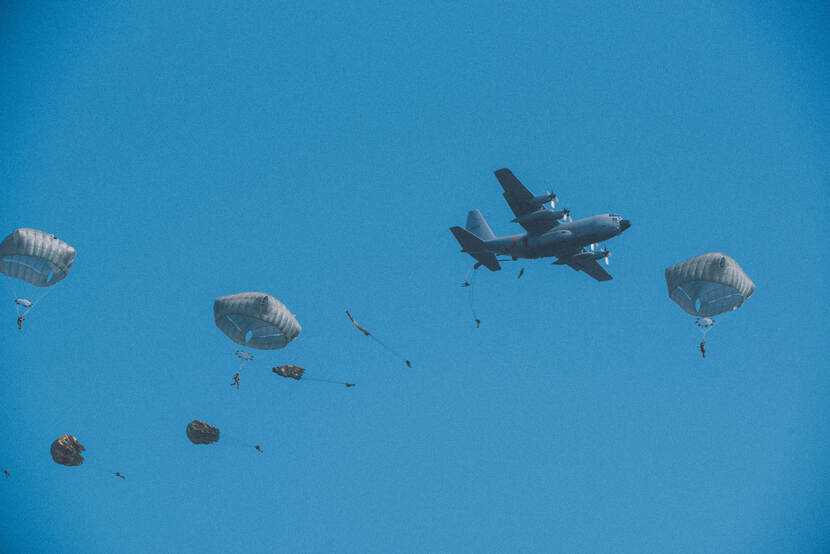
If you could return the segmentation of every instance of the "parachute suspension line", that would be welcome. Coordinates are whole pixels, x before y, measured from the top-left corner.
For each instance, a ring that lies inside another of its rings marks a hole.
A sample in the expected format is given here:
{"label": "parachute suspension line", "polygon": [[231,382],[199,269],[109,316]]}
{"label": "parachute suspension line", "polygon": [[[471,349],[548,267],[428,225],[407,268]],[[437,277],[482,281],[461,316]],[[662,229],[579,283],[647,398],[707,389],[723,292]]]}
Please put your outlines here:
{"label": "parachute suspension line", "polygon": [[702,335],[704,340],[705,340],[706,335],[712,328],[716,322],[713,318],[709,317],[704,317],[696,319],[695,323],[699,329]]}
{"label": "parachute suspension line", "polygon": [[254,449],[258,446],[241,440],[234,437],[224,437],[220,440],[226,443],[230,443],[234,444],[238,446],[243,446]]}
{"label": "parachute suspension line", "polygon": [[42,300],[52,291],[52,287],[48,287],[42,292],[34,302],[30,302],[30,306],[25,306],[21,314],[21,304],[16,301],[22,297],[17,296],[15,290],[15,300],[16,310],[18,317],[26,317],[34,308],[38,303]]}
{"label": "parachute suspension line", "polygon": [[238,372],[236,373],[241,373],[242,370],[244,366],[247,362],[249,360],[243,360],[245,359],[241,360],[238,368]]}
{"label": "parachute suspension line", "polygon": [[311,377],[303,376],[302,379],[303,380],[315,381],[328,383],[339,384],[349,386],[354,386],[352,383],[322,378]]}
{"label": "parachute suspension line", "polygon": [[19,294],[18,296],[18,290],[16,286],[9,282],[7,282],[11,280],[3,279],[4,287],[9,295],[10,293],[15,304],[16,314],[19,317],[24,317],[28,311],[28,309],[24,307],[24,311],[21,315],[21,303],[17,301],[23,299]]}
{"label": "parachute suspension line", "polygon": [[351,314],[347,308],[346,313],[353,325],[365,335],[371,338],[392,354],[404,361],[405,365],[411,368],[411,361],[390,347],[389,346],[367,330],[359,325]]}
{"label": "parachute suspension line", "polygon": [[[469,270],[467,274],[468,278],[465,279],[465,282],[470,282],[470,295],[469,293],[470,306],[473,317],[476,324],[477,329],[480,325],[480,320],[476,312],[475,306],[474,289],[475,278],[476,272],[475,273],[476,267],[475,266]],[[472,277],[469,275],[472,274]]]}
{"label": "parachute suspension line", "polygon": [[42,300],[52,291],[52,287],[48,287],[39,297],[38,299],[34,301],[32,306],[27,310],[30,311]]}
{"label": "parachute suspension line", "polygon": [[103,473],[111,475],[115,475],[117,472],[105,467],[101,466],[94,462],[90,463],[86,458],[82,465],[83,466],[89,469],[99,473]]}
{"label": "parachute suspension line", "polygon": [[388,351],[395,356],[406,362],[408,362],[405,356],[401,355],[401,354],[390,347],[385,343],[379,339],[373,334],[368,336],[379,344]]}

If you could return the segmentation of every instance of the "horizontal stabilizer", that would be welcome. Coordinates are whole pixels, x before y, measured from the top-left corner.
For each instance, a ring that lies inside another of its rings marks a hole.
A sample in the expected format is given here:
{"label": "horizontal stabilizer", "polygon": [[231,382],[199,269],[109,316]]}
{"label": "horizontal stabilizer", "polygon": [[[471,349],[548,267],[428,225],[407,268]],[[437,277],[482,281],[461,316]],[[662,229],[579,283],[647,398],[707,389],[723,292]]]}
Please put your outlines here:
{"label": "horizontal stabilizer", "polygon": [[492,271],[497,271],[501,269],[497,259],[494,253],[488,250],[483,241],[475,235],[464,229],[458,226],[450,228],[451,231],[462,247],[462,252],[466,252],[483,265]]}

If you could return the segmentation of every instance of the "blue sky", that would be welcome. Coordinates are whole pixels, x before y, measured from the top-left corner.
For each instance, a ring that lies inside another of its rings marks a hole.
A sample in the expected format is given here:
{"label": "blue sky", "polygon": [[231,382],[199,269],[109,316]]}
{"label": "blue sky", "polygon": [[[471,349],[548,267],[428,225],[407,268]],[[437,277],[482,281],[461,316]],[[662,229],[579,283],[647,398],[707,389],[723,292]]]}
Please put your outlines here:
{"label": "blue sky", "polygon": [[[826,6],[740,3],[635,5],[427,3],[419,6],[179,2],[80,6],[1,4],[0,13],[0,173],[4,235],[21,226],[58,234],[79,252],[73,270],[16,330],[11,279],[2,277],[8,306],[0,334],[5,381],[0,397],[0,465],[13,476],[0,482],[0,543],[7,552],[353,552],[548,551],[577,552],[813,552],[827,549],[830,506],[826,261],[830,128]],[[476,275],[477,330],[462,281],[471,264],[447,229],[478,207],[498,235],[516,231],[492,171],[507,166],[537,193],[552,188],[576,217],[612,211],[633,221],[632,229],[610,243],[614,280],[603,284],[540,260]],[[663,268],[709,250],[733,256],[758,286],[741,310],[721,318],[708,337],[709,357],[700,359],[694,322],[667,298]],[[304,331],[283,351],[259,352],[243,371],[240,391],[228,387],[237,365],[234,344],[213,325],[212,302],[218,296],[249,290],[269,292],[287,303]],[[87,447],[87,463],[75,469],[57,466],[48,455],[51,441],[71,432]],[[318,375],[357,382],[355,389],[277,378],[270,367],[293,362]],[[185,425],[197,417],[221,427],[220,443],[200,448],[185,440]],[[414,362],[411,370],[350,326],[343,309]]]}

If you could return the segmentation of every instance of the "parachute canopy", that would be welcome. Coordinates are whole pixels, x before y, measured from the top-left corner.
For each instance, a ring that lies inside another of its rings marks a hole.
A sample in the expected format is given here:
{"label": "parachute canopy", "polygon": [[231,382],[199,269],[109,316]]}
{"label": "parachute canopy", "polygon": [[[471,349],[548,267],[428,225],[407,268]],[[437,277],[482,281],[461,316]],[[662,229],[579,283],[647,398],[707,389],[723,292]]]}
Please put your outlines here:
{"label": "parachute canopy", "polygon": [[59,464],[69,466],[76,466],[83,463],[84,458],[81,454],[85,449],[78,439],[73,436],[68,434],[64,434],[53,442],[50,449],[51,455],[54,461]]}
{"label": "parachute canopy", "polygon": [[17,278],[39,287],[45,287],[53,285],[67,276],[75,259],[76,252],[73,247],[53,235],[34,229],[22,228],[14,231],[0,243],[0,272],[10,277]]}
{"label": "parachute canopy", "polygon": [[299,366],[293,365],[285,365],[281,366],[273,367],[272,371],[278,375],[288,378],[292,378],[296,380],[300,380],[305,372],[305,369]]}
{"label": "parachute canopy", "polygon": [[254,359],[254,356],[250,353],[245,351],[239,350],[236,351],[236,356],[241,359],[245,361],[250,361]]}
{"label": "parachute canopy", "polygon": [[665,271],[665,275],[669,296],[685,311],[691,315],[703,317],[708,317],[739,308],[754,292],[755,285],[734,259],[723,253],[715,252],[697,256],[669,267]]}
{"label": "parachute canopy", "polygon": [[269,294],[258,292],[245,292],[216,298],[214,305],[214,314],[217,327],[237,344],[259,349],[272,350],[283,348],[300,334],[301,328],[295,317],[282,302]]}
{"label": "parachute canopy", "polygon": [[186,432],[188,439],[194,444],[210,444],[219,440],[219,429],[201,420],[193,420],[187,425]]}

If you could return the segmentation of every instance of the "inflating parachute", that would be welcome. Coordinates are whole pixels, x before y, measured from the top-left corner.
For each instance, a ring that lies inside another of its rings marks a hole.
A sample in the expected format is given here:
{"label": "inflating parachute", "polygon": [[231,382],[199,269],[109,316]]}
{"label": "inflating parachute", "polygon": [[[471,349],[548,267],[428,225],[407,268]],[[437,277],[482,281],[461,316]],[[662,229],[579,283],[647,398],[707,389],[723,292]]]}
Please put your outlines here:
{"label": "inflating parachute", "polygon": [[[186,434],[191,443],[198,445],[205,444],[212,444],[218,442],[220,437],[220,432],[218,428],[207,423],[201,420],[193,420],[186,426]],[[252,444],[244,442],[232,436],[228,438],[227,434],[223,440],[223,443],[228,443],[255,449],[261,453],[263,449],[257,444]]]}
{"label": "inflating parachute", "polygon": [[345,385],[347,388],[356,386],[352,383],[339,381],[322,378],[304,376],[306,370],[300,366],[292,365],[283,365],[281,366],[273,367],[272,371],[281,377],[294,379],[298,381],[302,379],[306,380],[339,384]]}
{"label": "inflating parachute", "polygon": [[71,435],[65,434],[60,437],[53,442],[50,449],[52,459],[59,464],[69,466],[78,466],[84,462],[84,458],[81,454],[85,449],[78,439]]}
{"label": "inflating parachute", "polygon": [[188,439],[194,444],[210,444],[219,441],[219,429],[201,420],[193,420],[187,425],[186,432]]}
{"label": "inflating parachute", "polygon": [[[67,276],[75,260],[76,252],[72,246],[50,234],[35,229],[21,228],[15,230],[0,243],[0,273],[40,288],[52,286]],[[48,289],[34,301],[14,294],[19,326],[28,313],[45,295]]]}
{"label": "inflating parachute", "polygon": [[239,365],[237,373],[240,373],[242,369],[246,363],[253,360],[254,358],[253,354],[242,350],[237,350],[235,353],[240,360],[240,365]]}
{"label": "inflating parachute", "polygon": [[704,337],[714,324],[715,323],[713,319],[708,317],[704,317],[696,319],[695,323],[700,330]]}
{"label": "inflating parachute", "polygon": [[392,354],[401,359],[410,369],[412,366],[411,361],[390,347],[365,328],[359,324],[357,322],[348,309],[344,311],[354,326],[361,332],[372,339]]}
{"label": "inflating parachute", "polygon": [[291,378],[299,381],[302,377],[305,371],[305,369],[299,366],[293,365],[285,365],[281,366],[273,367],[272,370],[277,375],[287,378]]}
{"label": "inflating parachute", "polygon": [[295,317],[282,302],[269,294],[258,292],[245,292],[216,298],[214,305],[214,316],[217,327],[237,344],[254,348],[266,350],[282,349],[300,334],[301,328]]}
{"label": "inflating parachute", "polygon": [[697,317],[695,322],[704,337],[701,347],[701,351],[705,357],[705,335],[715,323],[713,316],[738,309],[754,292],[755,285],[735,260],[723,253],[715,252],[697,256],[669,267],[664,271],[670,298],[689,314]]}

